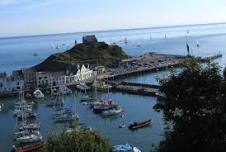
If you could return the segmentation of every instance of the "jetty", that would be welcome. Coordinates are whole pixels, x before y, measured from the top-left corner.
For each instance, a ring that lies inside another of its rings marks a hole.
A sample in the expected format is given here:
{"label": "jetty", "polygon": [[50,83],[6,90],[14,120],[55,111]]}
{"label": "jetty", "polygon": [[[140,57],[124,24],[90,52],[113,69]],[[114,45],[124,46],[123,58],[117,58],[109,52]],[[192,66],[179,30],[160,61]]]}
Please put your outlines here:
{"label": "jetty", "polygon": [[[175,55],[163,54],[159,54],[151,52],[136,57],[132,57],[128,59],[122,60],[122,61],[119,66],[120,67],[110,69],[107,73],[98,76],[96,80],[102,80],[106,79],[111,80],[117,79],[122,77],[126,77],[130,75],[142,73],[159,71],[160,70],[164,70],[169,68],[178,67],[182,66],[185,60],[192,58],[192,56]],[[194,57],[201,62],[208,62],[216,59],[222,57],[222,54],[215,54],[215,55],[204,57]]]}
{"label": "jetty", "polygon": [[112,86],[111,89],[113,91],[128,93],[133,94],[149,96],[158,96],[159,94],[159,89],[162,87],[158,85],[147,84],[137,83],[133,83],[127,82],[121,81],[123,82],[117,83],[112,82],[111,85]]}

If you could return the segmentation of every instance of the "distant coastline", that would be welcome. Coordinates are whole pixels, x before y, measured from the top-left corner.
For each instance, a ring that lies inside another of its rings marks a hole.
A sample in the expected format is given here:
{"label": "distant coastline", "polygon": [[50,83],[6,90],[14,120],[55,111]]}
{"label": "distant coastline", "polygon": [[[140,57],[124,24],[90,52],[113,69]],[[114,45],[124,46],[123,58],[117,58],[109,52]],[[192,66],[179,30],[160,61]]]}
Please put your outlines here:
{"label": "distant coastline", "polygon": [[214,23],[208,23],[192,24],[188,24],[176,25],[160,26],[146,27],[130,28],[115,29],[103,30],[84,31],[73,32],[57,33],[42,34],[32,35],[16,36],[0,37],[0,40],[5,39],[12,39],[25,38],[40,37],[51,36],[55,36],[67,34],[83,34],[87,35],[99,32],[104,32],[102,33],[108,32],[125,31],[138,30],[155,29],[171,28],[184,27],[196,27],[200,26],[217,25],[221,25],[226,24],[226,22],[218,22]]}

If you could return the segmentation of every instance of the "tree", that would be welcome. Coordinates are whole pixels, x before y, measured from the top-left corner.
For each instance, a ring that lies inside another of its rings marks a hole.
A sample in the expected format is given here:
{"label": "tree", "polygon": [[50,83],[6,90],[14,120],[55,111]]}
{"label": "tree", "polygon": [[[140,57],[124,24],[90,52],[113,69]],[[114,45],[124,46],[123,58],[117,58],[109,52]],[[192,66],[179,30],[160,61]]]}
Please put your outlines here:
{"label": "tree", "polygon": [[97,132],[92,130],[76,128],[71,132],[67,132],[65,131],[58,135],[54,134],[50,134],[48,137],[47,141],[47,145],[45,151],[46,152],[109,152],[111,151],[111,147],[108,141],[108,140],[105,139],[101,137],[101,135]]}
{"label": "tree", "polygon": [[199,64],[197,60],[193,58],[185,62],[185,63],[181,73],[177,74],[171,74],[168,79],[160,80],[162,87],[161,91],[165,93],[166,97],[165,101],[159,103],[155,106],[157,110],[162,110],[164,114],[164,118],[167,124],[165,135],[165,139],[160,144],[158,148],[158,152],[171,152],[175,151],[192,152],[215,152],[213,151],[221,152],[226,151],[226,116],[225,112],[226,108],[225,103],[226,86],[221,75],[219,66],[214,63],[209,63],[206,65]]}

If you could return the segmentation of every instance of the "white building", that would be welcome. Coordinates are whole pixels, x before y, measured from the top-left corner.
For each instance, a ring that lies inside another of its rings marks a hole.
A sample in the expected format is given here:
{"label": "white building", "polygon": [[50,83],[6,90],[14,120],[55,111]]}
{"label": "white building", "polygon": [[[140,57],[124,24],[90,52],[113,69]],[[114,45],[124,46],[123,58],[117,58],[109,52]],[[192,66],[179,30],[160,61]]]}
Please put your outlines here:
{"label": "white building", "polygon": [[76,74],[75,75],[65,76],[65,84],[68,85],[75,85],[80,83],[81,82],[85,82],[91,80],[92,80],[93,76],[94,78],[94,73],[92,69],[91,71],[88,67],[87,69],[83,64],[82,67],[79,69],[78,70]]}

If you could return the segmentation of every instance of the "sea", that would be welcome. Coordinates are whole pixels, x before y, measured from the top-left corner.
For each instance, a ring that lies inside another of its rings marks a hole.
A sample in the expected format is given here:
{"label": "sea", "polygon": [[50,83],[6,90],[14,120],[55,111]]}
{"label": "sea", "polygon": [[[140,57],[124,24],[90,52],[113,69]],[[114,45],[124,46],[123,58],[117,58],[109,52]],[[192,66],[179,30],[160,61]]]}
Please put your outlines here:
{"label": "sea", "polygon": [[[160,27],[151,28],[133,29],[105,31],[70,33],[50,35],[16,37],[4,38],[0,38],[0,72],[6,72],[10,75],[13,70],[30,67],[44,61],[50,54],[63,52],[73,47],[75,42],[80,43],[83,35],[95,34],[99,41],[104,41],[110,44],[116,44],[123,48],[126,53],[131,56],[137,56],[147,52],[151,52],[183,55],[187,55],[186,44],[187,42],[191,49],[191,54],[197,56],[208,56],[220,53],[224,56],[216,60],[223,71],[226,64],[226,24],[223,23],[219,24],[190,25],[182,26]],[[139,95],[134,95],[117,92],[104,93],[98,92],[98,98],[111,98],[124,109],[124,115],[121,117],[114,117],[106,118],[95,114],[86,106],[79,102],[81,93],[74,92],[70,95],[61,97],[65,104],[65,107],[69,107],[73,109],[79,114],[80,118],[79,122],[84,125],[100,132],[104,137],[109,139],[112,144],[117,144],[130,143],[140,148],[144,152],[149,152],[154,150],[164,138],[164,118],[162,112],[156,112],[153,108],[157,101],[156,97],[151,97]],[[13,103],[19,100],[15,97],[9,98],[0,98],[0,152],[9,152],[14,144],[13,135],[14,131],[17,126],[16,120],[13,116]],[[67,128],[68,124],[56,124],[52,117],[53,109],[46,107],[45,100],[35,100],[35,112],[38,114],[37,119],[41,125],[41,132],[45,140],[51,132],[58,133]],[[157,79],[167,77],[169,70],[152,73],[139,74],[123,78],[123,81],[152,84],[160,84]],[[126,128],[117,128],[122,123],[128,124],[131,122],[152,118],[153,124],[149,127],[135,131],[131,131]],[[124,42],[126,38],[128,43]]]}

